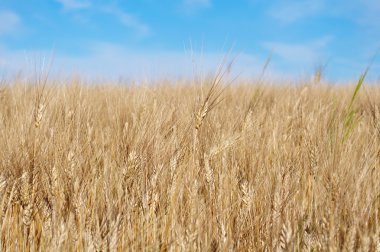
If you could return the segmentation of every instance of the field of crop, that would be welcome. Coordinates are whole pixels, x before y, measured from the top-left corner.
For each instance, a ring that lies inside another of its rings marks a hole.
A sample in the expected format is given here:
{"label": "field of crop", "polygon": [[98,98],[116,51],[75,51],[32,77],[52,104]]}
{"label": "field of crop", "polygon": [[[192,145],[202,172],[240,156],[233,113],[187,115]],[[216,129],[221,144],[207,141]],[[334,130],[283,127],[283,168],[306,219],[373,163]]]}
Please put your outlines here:
{"label": "field of crop", "polygon": [[274,85],[236,82],[227,86],[217,79],[208,79],[203,84],[168,82],[151,85],[123,85],[117,84],[89,85],[73,80],[64,85],[35,85],[16,80],[0,87],[0,251],[93,251],[343,251],[380,251],[380,86],[366,84],[338,86],[323,84]]}

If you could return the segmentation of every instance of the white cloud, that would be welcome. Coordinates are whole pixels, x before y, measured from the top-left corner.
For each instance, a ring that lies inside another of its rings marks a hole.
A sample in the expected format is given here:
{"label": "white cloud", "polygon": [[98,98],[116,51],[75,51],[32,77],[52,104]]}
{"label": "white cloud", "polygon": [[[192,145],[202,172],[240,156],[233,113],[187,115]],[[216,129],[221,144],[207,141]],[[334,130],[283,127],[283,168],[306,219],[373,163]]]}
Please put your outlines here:
{"label": "white cloud", "polygon": [[274,6],[269,10],[268,14],[272,17],[282,22],[282,23],[289,24],[297,21],[314,15],[324,8],[324,1],[320,0],[302,0],[300,1],[280,1],[280,3],[275,2]]}
{"label": "white cloud", "polygon": [[89,1],[79,0],[55,0],[58,2],[62,5],[65,10],[72,10],[85,9],[90,7],[91,5]]}
{"label": "white cloud", "polygon": [[7,33],[11,33],[15,31],[21,24],[21,18],[15,13],[14,12],[5,10],[6,11],[0,11],[0,36]]}

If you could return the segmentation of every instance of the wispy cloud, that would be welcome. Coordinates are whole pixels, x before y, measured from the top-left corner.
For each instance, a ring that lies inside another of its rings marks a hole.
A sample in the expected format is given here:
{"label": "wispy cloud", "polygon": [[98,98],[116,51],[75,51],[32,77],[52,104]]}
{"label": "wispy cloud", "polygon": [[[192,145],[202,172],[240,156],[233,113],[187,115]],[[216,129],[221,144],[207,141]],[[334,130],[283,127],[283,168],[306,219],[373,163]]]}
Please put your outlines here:
{"label": "wispy cloud", "polygon": [[[206,52],[200,53],[194,52],[190,55],[184,51],[172,50],[163,50],[159,51],[151,50],[147,51],[141,50],[131,50],[120,44],[103,42],[98,41],[87,44],[90,53],[82,55],[72,55],[56,51],[54,56],[51,74],[58,77],[79,74],[83,77],[92,79],[101,78],[117,78],[122,77],[140,80],[151,79],[186,77],[190,78],[194,76],[213,74],[221,61],[225,57],[225,53],[216,53]],[[49,59],[53,53],[47,50],[39,50],[28,51],[8,49],[0,46],[0,73],[5,72],[11,75],[23,69],[25,74],[33,74],[33,71],[27,72],[28,69],[33,70],[33,55],[38,55]],[[263,63],[258,57],[250,54],[239,54],[237,60],[232,67],[232,72],[228,75],[227,79],[235,77],[239,74],[241,78],[246,77],[257,76]]]}
{"label": "wispy cloud", "polygon": [[362,1],[364,5],[365,5],[370,9],[374,11],[380,11],[380,1],[376,0],[364,0]]}
{"label": "wispy cloud", "polygon": [[150,34],[150,30],[149,26],[142,21],[135,15],[131,13],[122,10],[117,6],[114,5],[115,3],[103,5],[97,4],[93,2],[91,3],[87,0],[55,0],[62,4],[65,10],[75,10],[86,9],[90,8],[98,14],[101,15],[110,15],[116,17],[120,23],[129,28],[134,30],[141,36],[146,36]]}
{"label": "wispy cloud", "polygon": [[289,62],[301,62],[308,61],[316,59],[317,55],[318,55],[314,48],[310,47],[309,45],[301,44],[294,43],[294,44],[275,42],[264,42],[264,47],[270,50],[273,50],[274,54],[276,54],[282,58]]}
{"label": "wispy cloud", "polygon": [[380,14],[379,16],[380,10],[380,1],[376,0],[362,0],[362,2],[357,3],[357,4],[356,8],[352,11],[352,17],[359,16],[354,14],[358,12],[358,10],[362,12],[361,13],[360,16],[355,18],[360,22],[358,23],[360,23],[370,27],[375,28],[376,28],[378,32],[380,28]]}
{"label": "wispy cloud", "polygon": [[65,10],[76,10],[89,8],[91,5],[89,1],[85,0],[55,0],[62,5]]}
{"label": "wispy cloud", "polygon": [[[222,52],[218,53],[205,52],[201,53],[194,52],[190,54],[184,51],[168,50],[157,51],[153,50],[132,50],[121,44],[97,41],[85,45],[89,52],[81,55],[69,54],[58,51],[54,53],[53,63],[50,73],[51,78],[69,77],[76,73],[87,79],[116,79],[121,77],[140,81],[182,77],[189,78],[197,77],[215,73],[216,68],[226,54]],[[315,64],[319,63],[320,57],[329,42],[330,37],[324,37],[304,44],[296,44],[276,42],[268,42],[264,44],[281,58],[274,57],[266,75],[269,79],[284,80],[290,80],[296,78],[309,76],[310,72],[314,70]],[[24,74],[33,76],[35,70],[36,62],[40,62],[44,59],[48,62],[51,58],[52,52],[48,50],[33,50],[29,51],[10,49],[0,43],[0,73],[10,77],[22,70]],[[240,81],[248,78],[257,77],[261,72],[265,60],[260,55],[240,53],[232,67],[232,72],[228,75],[227,80],[239,76]],[[330,66],[334,71],[334,80],[355,80],[367,65],[368,61],[354,61],[350,59],[342,60],[336,59]],[[380,64],[374,64],[371,68],[372,73],[377,74],[380,69]]]}
{"label": "wispy cloud", "polygon": [[311,0],[291,1],[288,0],[284,1],[275,1],[275,3],[268,12],[269,16],[273,17],[283,23],[288,24],[292,23],[305,18],[312,16],[316,14],[323,9],[324,5],[324,1],[320,0],[316,1],[317,0]]}
{"label": "wispy cloud", "polygon": [[118,17],[118,18],[123,25],[136,31],[139,35],[144,36],[146,36],[150,34],[150,29],[148,25],[143,22],[136,16],[130,13],[128,13],[123,11],[115,10],[114,10],[110,12],[112,13]]}
{"label": "wispy cloud", "polygon": [[187,6],[196,7],[209,7],[211,4],[211,0],[184,0],[184,4]]}
{"label": "wispy cloud", "polygon": [[14,32],[21,24],[21,19],[17,14],[13,12],[8,10],[3,10],[5,11],[0,11],[0,36],[9,33]]}
{"label": "wispy cloud", "polygon": [[273,51],[274,55],[278,55],[282,60],[288,63],[295,64],[293,63],[306,64],[314,64],[323,57],[325,56],[324,50],[333,38],[329,36],[326,36],[307,43],[294,43],[272,42],[266,42],[262,43],[263,47],[269,50]]}
{"label": "wispy cloud", "polygon": [[189,15],[195,14],[196,13],[200,10],[205,9],[211,7],[211,0],[183,0],[182,3],[182,7],[181,7],[184,14]]}

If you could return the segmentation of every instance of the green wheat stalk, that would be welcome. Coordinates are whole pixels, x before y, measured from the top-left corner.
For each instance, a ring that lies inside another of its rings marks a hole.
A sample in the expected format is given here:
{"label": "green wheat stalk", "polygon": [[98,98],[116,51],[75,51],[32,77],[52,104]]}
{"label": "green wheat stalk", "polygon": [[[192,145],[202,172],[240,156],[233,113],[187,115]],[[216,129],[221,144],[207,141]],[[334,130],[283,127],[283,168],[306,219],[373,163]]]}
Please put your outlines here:
{"label": "green wheat stalk", "polygon": [[357,115],[357,110],[354,106],[354,103],[363,84],[369,70],[369,65],[364,72],[360,77],[353,94],[348,107],[346,111],[347,111],[344,119],[344,131],[342,141],[345,142],[348,138],[359,121],[358,119],[359,119]]}

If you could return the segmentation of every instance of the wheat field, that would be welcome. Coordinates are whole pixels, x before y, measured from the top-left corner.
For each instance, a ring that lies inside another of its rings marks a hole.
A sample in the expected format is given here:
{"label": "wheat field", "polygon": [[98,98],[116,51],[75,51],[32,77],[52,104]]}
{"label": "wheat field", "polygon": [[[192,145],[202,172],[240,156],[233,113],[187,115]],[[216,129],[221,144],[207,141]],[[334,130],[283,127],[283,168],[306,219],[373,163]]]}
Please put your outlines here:
{"label": "wheat field", "polygon": [[189,82],[165,81],[151,85],[87,84],[75,79],[59,85],[50,82],[37,84],[15,80],[0,87],[0,251],[329,251],[380,251],[380,86],[367,84],[336,86],[323,83],[316,85],[305,83],[277,85],[237,82],[227,85],[218,79],[209,78],[202,85]]}

